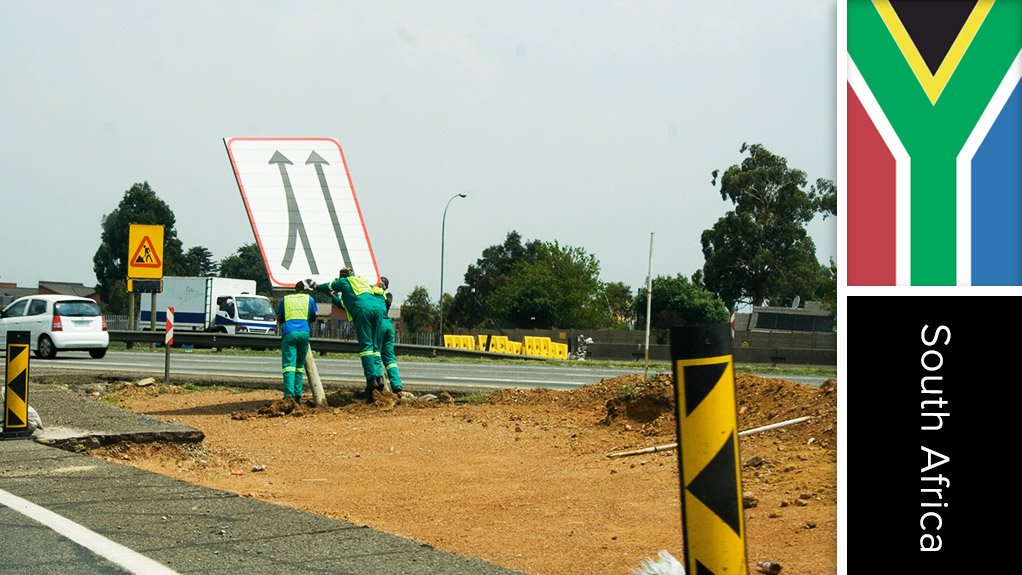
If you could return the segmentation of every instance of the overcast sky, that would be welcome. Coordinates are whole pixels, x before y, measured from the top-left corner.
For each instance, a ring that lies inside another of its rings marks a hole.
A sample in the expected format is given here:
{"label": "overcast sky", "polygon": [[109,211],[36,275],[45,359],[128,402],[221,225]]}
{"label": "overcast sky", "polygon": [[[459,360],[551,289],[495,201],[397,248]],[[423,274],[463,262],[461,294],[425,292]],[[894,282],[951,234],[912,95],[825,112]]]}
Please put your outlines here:
{"label": "overcast sky", "polygon": [[[186,249],[201,244],[221,260],[255,238],[223,143],[225,137],[331,137],[341,143],[378,265],[400,301],[415,285],[424,285],[435,300],[440,284],[441,220],[448,198],[460,192],[447,214],[444,289],[452,293],[486,246],[502,243],[507,233],[583,248],[601,261],[602,279],[640,287],[646,280],[650,233],[654,233],[653,275],[691,274],[703,265],[699,236],[730,208],[711,184],[710,172],[741,161],[741,143],[761,143],[809,177],[836,180],[835,116],[836,4],[828,1],[793,0],[477,2],[448,0],[428,1],[54,2],[5,0],[0,25],[0,149],[4,153],[0,175],[0,281],[34,287],[39,280],[96,283],[92,260],[100,241],[101,217],[113,210],[133,183],[147,181],[176,214],[178,234]],[[836,254],[836,224],[818,219],[809,226],[822,264]]]}

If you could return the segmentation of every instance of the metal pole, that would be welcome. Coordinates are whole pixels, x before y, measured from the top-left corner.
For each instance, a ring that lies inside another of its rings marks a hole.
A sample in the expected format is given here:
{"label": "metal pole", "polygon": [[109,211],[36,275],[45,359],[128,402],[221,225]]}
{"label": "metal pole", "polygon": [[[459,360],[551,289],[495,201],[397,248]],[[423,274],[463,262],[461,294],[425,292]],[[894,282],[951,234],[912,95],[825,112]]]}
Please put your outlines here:
{"label": "metal pole", "polygon": [[310,344],[307,350],[305,362],[306,371],[309,376],[309,382],[312,388],[314,404],[318,407],[327,407],[327,402],[324,390],[315,361],[313,351]]}
{"label": "metal pole", "polygon": [[[761,432],[779,428],[809,420],[812,416],[805,416],[797,418],[746,430],[738,433],[738,437],[744,437]],[[651,447],[627,451],[609,453],[607,457],[612,458],[642,454],[677,449],[678,443],[671,443]]]}
{"label": "metal pole", "polygon": [[174,307],[168,307],[166,312],[165,329],[165,373],[164,384],[170,384],[170,350],[173,345],[173,337]]}
{"label": "metal pole", "polygon": [[452,201],[457,197],[465,198],[467,194],[456,194],[448,200],[443,213],[442,224],[441,257],[440,276],[440,290],[438,299],[439,309],[439,339],[438,346],[443,347],[443,301],[444,259],[445,237],[445,224],[447,211]]}
{"label": "metal pole", "polygon": [[650,242],[647,282],[647,296],[646,319],[644,377],[648,379],[649,348],[651,315],[652,276],[651,271],[654,233],[651,231]]}
{"label": "metal pole", "polygon": [[[151,301],[150,328],[152,332],[156,331],[157,302],[157,296],[156,292],[151,292]],[[155,342],[150,345],[151,349],[155,349]]]}
{"label": "metal pole", "polygon": [[[128,300],[128,331],[134,331],[138,328],[135,324],[135,292],[127,292]],[[126,349],[132,349],[134,345],[133,340],[126,343]]]}

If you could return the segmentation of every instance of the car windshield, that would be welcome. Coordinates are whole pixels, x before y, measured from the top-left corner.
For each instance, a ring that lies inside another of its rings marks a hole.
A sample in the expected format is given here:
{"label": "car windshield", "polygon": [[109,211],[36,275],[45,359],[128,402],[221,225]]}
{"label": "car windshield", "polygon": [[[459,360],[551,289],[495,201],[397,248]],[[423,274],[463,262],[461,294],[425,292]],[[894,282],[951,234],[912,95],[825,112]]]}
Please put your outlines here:
{"label": "car windshield", "polygon": [[98,304],[92,301],[61,301],[54,304],[54,314],[67,317],[93,317],[100,316],[101,314]]}
{"label": "car windshield", "polygon": [[273,320],[275,317],[275,313],[270,303],[267,299],[258,297],[246,297],[242,296],[236,298],[237,302],[238,318],[245,320]]}

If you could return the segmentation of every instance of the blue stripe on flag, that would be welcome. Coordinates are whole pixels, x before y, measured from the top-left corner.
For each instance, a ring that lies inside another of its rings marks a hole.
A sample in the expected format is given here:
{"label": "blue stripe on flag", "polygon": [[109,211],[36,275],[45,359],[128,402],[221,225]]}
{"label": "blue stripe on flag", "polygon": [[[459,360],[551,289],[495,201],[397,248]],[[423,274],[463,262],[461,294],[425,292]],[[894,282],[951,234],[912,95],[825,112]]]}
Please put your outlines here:
{"label": "blue stripe on flag", "polygon": [[1022,285],[1022,169],[1019,162],[1022,154],[1022,94],[1022,83],[1016,85],[1010,97],[975,155],[972,166],[972,285],[998,286],[1003,285]]}

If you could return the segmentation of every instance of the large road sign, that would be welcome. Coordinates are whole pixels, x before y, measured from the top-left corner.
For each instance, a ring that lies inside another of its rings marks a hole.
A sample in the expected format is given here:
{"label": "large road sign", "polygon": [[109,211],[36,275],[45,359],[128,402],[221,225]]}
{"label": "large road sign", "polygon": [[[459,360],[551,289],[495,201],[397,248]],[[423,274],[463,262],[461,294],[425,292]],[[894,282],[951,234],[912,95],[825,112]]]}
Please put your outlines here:
{"label": "large road sign", "polygon": [[340,268],[347,267],[375,283],[379,278],[379,272],[340,144],[333,138],[225,138],[225,144],[251,224],[271,282],[275,287],[290,288],[303,279],[310,278],[322,283],[336,278]]}
{"label": "large road sign", "polygon": [[149,225],[132,223],[129,227],[128,258],[128,279],[162,279],[163,273],[164,225]]}

